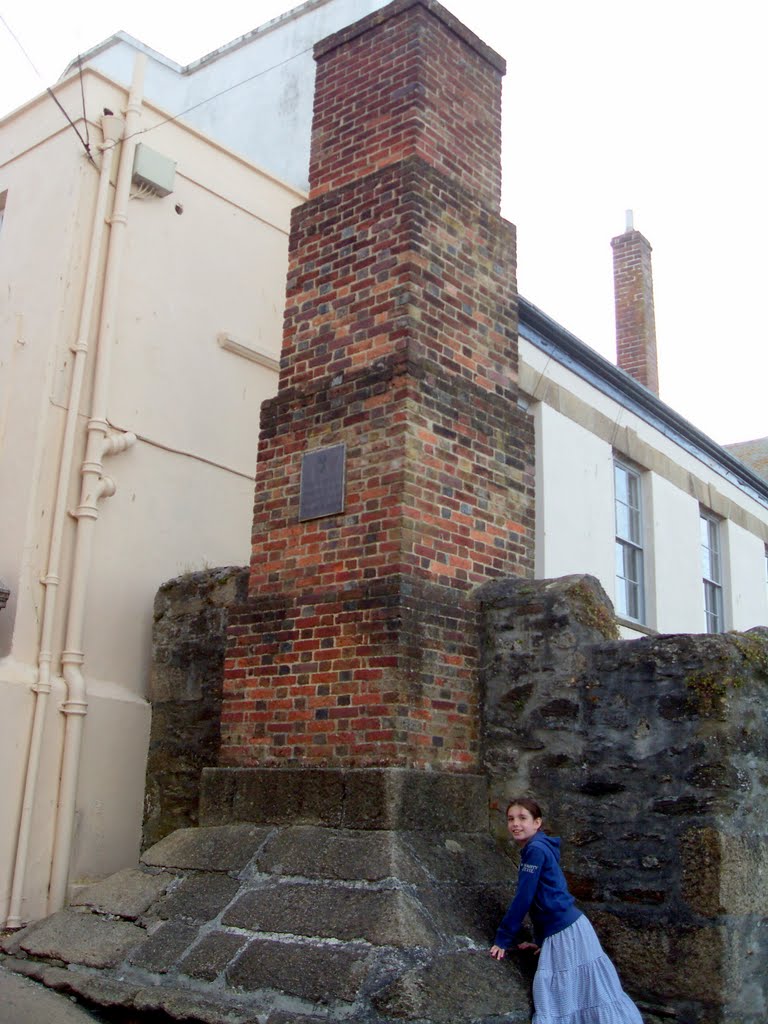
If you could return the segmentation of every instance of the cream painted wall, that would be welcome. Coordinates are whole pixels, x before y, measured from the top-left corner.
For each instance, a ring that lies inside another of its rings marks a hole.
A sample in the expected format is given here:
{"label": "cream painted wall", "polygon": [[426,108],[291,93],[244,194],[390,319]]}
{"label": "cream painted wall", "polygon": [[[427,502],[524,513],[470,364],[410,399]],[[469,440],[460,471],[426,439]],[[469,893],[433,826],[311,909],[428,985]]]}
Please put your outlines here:
{"label": "cream painted wall", "polygon": [[[0,711],[3,717],[3,741],[0,745],[0,771],[3,783],[0,793],[0,880],[0,919],[6,920],[10,895],[11,877],[15,857],[31,717],[33,708],[31,691],[32,667],[6,662],[0,663]],[[46,739],[40,767],[41,782],[36,803],[28,862],[26,896],[23,907],[27,920],[35,919],[44,915],[52,841],[51,822],[55,814],[58,771],[61,755],[61,731],[57,706],[64,696],[65,688],[61,680],[55,680],[46,718]]]}
{"label": "cream painted wall", "polygon": [[[163,582],[188,571],[212,566],[249,563],[253,481],[139,441],[120,464],[118,493],[105,504],[95,544],[90,607],[85,629],[89,671],[98,680],[116,680],[115,667],[120,666],[119,683],[127,695],[144,696],[148,671],[154,595]],[[120,601],[113,598],[116,579],[120,586]],[[256,435],[252,435],[255,456]]]}
{"label": "cream painted wall", "polygon": [[[70,289],[80,287],[77,265],[82,254],[76,225],[89,217],[88,203],[83,196],[83,183],[89,178],[81,160],[70,159],[72,148],[68,133],[60,132],[60,122],[44,147],[28,150],[29,158],[14,157],[1,143],[0,190],[9,192],[0,242],[0,280],[4,300],[0,305],[0,493],[3,497],[2,566],[0,573],[12,587],[11,601],[0,619],[0,655],[11,654],[11,626],[19,599],[35,602],[32,580],[39,578],[39,542],[40,502],[48,501],[52,488],[50,466],[55,457],[48,435],[49,423],[54,414],[50,401],[56,373],[57,347],[60,339],[72,340],[76,320],[70,303]],[[23,658],[32,655],[34,643],[20,633],[14,655]],[[50,174],[50,166],[61,166],[60,174]],[[73,278],[63,272],[75,263]]]}
{"label": "cream painted wall", "polygon": [[[116,480],[117,493],[101,503],[87,588],[84,643],[88,704],[77,794],[71,880],[102,876],[135,861],[139,844],[150,711],[145,699],[154,593],[162,582],[194,567],[248,562],[260,403],[276,391],[277,371],[224,350],[216,340],[223,331],[275,358],[279,358],[290,211],[304,196],[191,129],[166,120],[165,111],[145,105],[142,141],[178,164],[173,195],[132,199],[129,203],[107,411],[109,425],[139,436],[129,451],[105,459],[104,471]],[[13,740],[0,748],[4,784],[0,796],[0,909],[7,913],[30,731],[44,589],[40,582],[48,567],[52,511],[66,411],[98,175],[49,99],[40,98],[0,123],[0,191],[9,190],[0,248],[0,292],[9,298],[0,311],[0,492],[3,496],[0,573],[14,595],[0,619],[0,715]],[[74,523],[66,520],[54,646],[53,691],[48,701],[22,912],[27,921],[45,913],[63,727],[59,705],[66,693],[59,673]],[[126,91],[93,70],[85,72],[85,90],[91,140],[98,143],[101,108],[125,109]],[[73,468],[68,483],[68,507],[77,506],[96,332],[94,325]],[[79,81],[58,87],[65,108],[80,110]]]}

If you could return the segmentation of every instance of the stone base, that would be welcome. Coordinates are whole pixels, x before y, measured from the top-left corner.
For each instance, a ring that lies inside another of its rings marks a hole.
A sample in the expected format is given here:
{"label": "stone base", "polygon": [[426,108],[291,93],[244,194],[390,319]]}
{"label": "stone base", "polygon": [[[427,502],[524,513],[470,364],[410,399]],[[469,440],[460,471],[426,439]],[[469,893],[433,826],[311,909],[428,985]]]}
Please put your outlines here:
{"label": "stone base", "polygon": [[284,769],[236,768],[209,768],[202,771],[200,823],[206,825],[249,823],[277,825],[311,825],[350,829],[375,829],[444,832],[486,832],[488,828],[488,784],[484,776],[383,768],[379,769],[308,768],[293,767]]}
{"label": "stone base", "polygon": [[204,827],[178,830],[144,853],[141,865],[81,891],[74,906],[18,933],[6,945],[9,968],[21,970],[60,990],[76,993],[98,1005],[131,1007],[142,1014],[160,1011],[189,1022],[227,1021],[234,1024],[309,1024],[313,1021],[377,1024],[412,1021],[422,1024],[514,1024],[530,1021],[528,966],[515,956],[499,964],[487,955],[496,926],[514,890],[515,866],[487,830],[487,788],[484,778],[393,770],[227,769],[206,772],[203,784]]}

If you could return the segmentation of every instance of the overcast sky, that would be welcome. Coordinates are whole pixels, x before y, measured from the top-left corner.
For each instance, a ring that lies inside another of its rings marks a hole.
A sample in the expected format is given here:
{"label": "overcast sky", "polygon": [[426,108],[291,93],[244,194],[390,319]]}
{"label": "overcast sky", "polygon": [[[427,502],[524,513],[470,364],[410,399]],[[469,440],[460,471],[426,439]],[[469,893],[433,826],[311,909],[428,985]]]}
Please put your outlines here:
{"label": "overcast sky", "polygon": [[[762,196],[768,182],[766,131],[768,4],[753,0],[561,0],[446,0],[447,7],[507,59],[504,99],[504,215],[518,226],[519,287],[522,294],[606,357],[615,357],[610,238],[624,230],[625,209],[634,209],[635,225],[652,242],[661,398],[720,443],[768,436],[768,409],[764,398],[768,365],[768,331],[762,308],[768,288],[768,206]],[[39,79],[0,23],[0,116],[53,83],[71,59],[121,28],[183,65],[289,9],[291,0],[222,0],[193,10],[189,2],[136,0],[121,6],[92,0],[42,6],[25,0],[0,0],[0,12],[40,72]]]}

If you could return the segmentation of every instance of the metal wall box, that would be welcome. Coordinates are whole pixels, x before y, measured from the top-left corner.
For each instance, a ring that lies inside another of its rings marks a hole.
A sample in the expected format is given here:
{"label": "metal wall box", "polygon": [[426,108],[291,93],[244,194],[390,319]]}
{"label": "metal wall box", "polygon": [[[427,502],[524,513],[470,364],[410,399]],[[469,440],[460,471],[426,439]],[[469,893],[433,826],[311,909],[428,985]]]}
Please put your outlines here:
{"label": "metal wall box", "polygon": [[146,189],[160,197],[166,196],[173,192],[175,183],[176,163],[143,143],[138,143],[135,150],[132,179],[133,183]]}

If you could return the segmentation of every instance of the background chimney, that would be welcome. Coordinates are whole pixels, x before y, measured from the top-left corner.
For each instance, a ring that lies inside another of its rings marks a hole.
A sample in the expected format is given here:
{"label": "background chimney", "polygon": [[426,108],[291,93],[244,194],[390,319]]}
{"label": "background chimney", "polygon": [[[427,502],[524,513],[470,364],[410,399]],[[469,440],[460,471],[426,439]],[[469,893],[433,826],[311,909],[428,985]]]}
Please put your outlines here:
{"label": "background chimney", "polygon": [[612,239],[617,349],[617,365],[657,395],[659,391],[651,254],[651,245],[641,233],[634,229],[632,211],[627,211],[627,225],[624,233]]}

